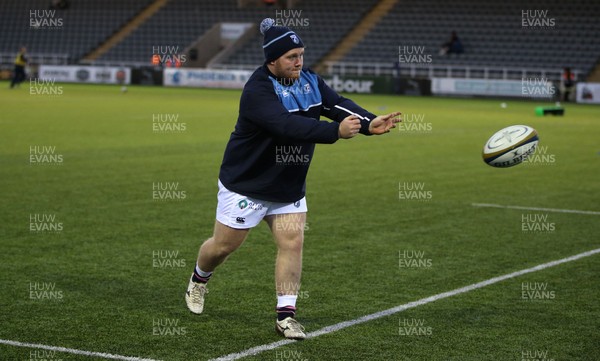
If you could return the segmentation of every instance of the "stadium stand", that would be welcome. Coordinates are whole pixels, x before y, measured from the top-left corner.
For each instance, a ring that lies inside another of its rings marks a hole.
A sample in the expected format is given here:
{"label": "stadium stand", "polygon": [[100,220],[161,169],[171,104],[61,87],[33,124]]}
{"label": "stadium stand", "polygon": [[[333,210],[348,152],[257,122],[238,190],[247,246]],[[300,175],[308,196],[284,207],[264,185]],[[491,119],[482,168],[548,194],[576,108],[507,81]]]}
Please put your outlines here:
{"label": "stadium stand", "polygon": [[152,55],[153,47],[160,46],[178,47],[180,53],[191,43],[196,40],[216,23],[221,21],[234,22],[250,22],[258,24],[265,17],[274,15],[274,11],[263,7],[259,7],[243,9],[238,9],[236,0],[223,0],[219,1],[207,0],[171,0],[144,24],[134,31],[130,36],[103,55],[97,60],[104,61],[126,60],[133,62],[149,62]]}
{"label": "stadium stand", "polygon": [[[72,63],[79,61],[84,55],[92,50],[141,10],[150,4],[153,0],[96,0],[72,1],[68,9],[64,10],[57,10],[53,13],[42,13],[50,10],[50,0],[12,0],[2,2],[2,10],[0,14],[0,53],[14,54],[21,45],[26,45],[31,55],[36,54],[54,54],[58,57],[65,58],[67,62]],[[31,20],[55,19],[54,23],[62,25],[37,28],[31,25]],[[30,12],[36,12],[45,16],[40,17]]]}
{"label": "stadium stand", "polygon": [[[319,0],[303,0],[297,7],[302,10],[299,18],[306,19],[307,26],[291,26],[291,28],[299,33],[306,46],[305,64],[312,66],[328,53],[352,27],[356,25],[364,14],[378,2],[373,0],[346,0],[342,6],[333,2],[326,2]],[[261,49],[262,39],[258,36],[248,42],[238,53],[226,60],[225,64],[241,66],[253,64],[260,64],[263,60],[264,56]]]}
{"label": "stadium stand", "polygon": [[[398,3],[357,46],[343,58],[342,62],[392,64],[399,60],[399,46],[425,46],[425,54],[431,55],[431,63],[437,66],[476,67],[480,66],[495,67],[557,69],[570,66],[585,74],[592,70],[600,52],[600,43],[596,38],[600,31],[600,7],[592,0],[575,0],[567,2],[555,0],[536,0],[525,3],[515,0],[481,3],[476,0],[447,1],[439,0],[405,0]],[[522,27],[523,10],[547,11],[546,17],[554,20],[554,26],[542,27]],[[439,55],[439,49],[453,30],[457,32],[466,50],[463,54]]]}
{"label": "stadium stand", "polygon": [[[296,9],[285,10],[285,13],[276,13],[281,9],[262,7],[253,7],[242,9],[237,8],[237,0],[212,1],[208,0],[172,0],[151,19],[135,31],[129,37],[98,59],[102,61],[121,60],[144,62],[151,58],[153,46],[170,45],[183,49],[209,29],[216,21],[237,22],[249,22],[258,25],[264,17],[281,18],[294,22],[301,26],[289,26],[298,31],[309,50],[305,60],[307,64],[314,64],[331,49],[339,40],[360,18],[377,0],[347,0],[342,8],[317,0],[303,0]],[[263,61],[264,56],[261,51],[262,41],[258,35],[253,38],[234,56],[222,62],[238,68],[254,68]]]}
{"label": "stadium stand", "polygon": [[[421,46],[431,58],[431,63],[409,64],[418,68],[437,67],[451,67],[458,69],[452,76],[463,76],[472,68],[471,76],[482,77],[484,73],[477,70],[484,67],[516,69],[515,74],[520,77],[519,69],[550,69],[558,73],[566,65],[585,75],[592,71],[600,53],[600,42],[595,38],[600,31],[600,6],[593,0],[574,0],[567,2],[556,0],[532,0],[525,4],[518,0],[507,0],[482,4],[475,0],[461,0],[450,2],[442,0],[404,0],[397,3],[354,48],[341,59],[342,64],[366,64],[384,69],[389,74],[398,60],[399,46]],[[63,25],[55,29],[37,30],[30,26],[30,11],[49,9],[49,0],[5,0],[0,15],[0,60],[4,63],[11,61],[20,45],[26,44],[30,55],[43,54],[60,62],[77,63],[153,2],[152,0],[96,0],[72,1],[69,10],[57,10],[54,16],[63,20]],[[279,18],[276,8],[260,6],[239,9],[237,0],[171,0],[143,24],[97,59],[97,63],[149,64],[155,46],[177,47],[179,53],[218,22],[249,22],[257,24],[265,17]],[[318,0],[299,0],[292,10],[300,11],[286,17],[300,18],[301,26],[290,26],[297,30],[307,45],[305,63],[310,66],[317,65],[379,0],[322,1]],[[231,56],[215,66],[231,68],[253,68],[263,60],[260,35],[256,35]],[[544,27],[522,27],[522,11],[534,9],[548,11],[547,17],[554,19],[554,26]],[[453,30],[457,32],[463,43],[466,52],[446,56],[438,54],[439,48]]]}

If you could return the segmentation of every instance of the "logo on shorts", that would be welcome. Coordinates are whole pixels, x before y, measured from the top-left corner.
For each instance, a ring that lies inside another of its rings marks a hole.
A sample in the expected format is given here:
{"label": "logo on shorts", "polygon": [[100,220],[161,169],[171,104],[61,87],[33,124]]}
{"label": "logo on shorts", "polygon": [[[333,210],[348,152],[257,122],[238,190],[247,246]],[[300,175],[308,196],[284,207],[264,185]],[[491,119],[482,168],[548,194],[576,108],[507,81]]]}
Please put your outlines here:
{"label": "logo on shorts", "polygon": [[259,211],[263,209],[263,204],[259,203],[254,203],[256,202],[251,201],[248,205],[252,210]]}
{"label": "logo on shorts", "polygon": [[242,199],[244,200],[239,201],[238,205],[240,209],[245,209],[248,205],[248,201],[246,199]]}
{"label": "logo on shorts", "polygon": [[236,217],[236,223],[243,224],[245,223],[245,217]]}
{"label": "logo on shorts", "polygon": [[295,203],[294,201],[294,206],[297,208],[301,207],[300,206],[300,201],[296,201]]}

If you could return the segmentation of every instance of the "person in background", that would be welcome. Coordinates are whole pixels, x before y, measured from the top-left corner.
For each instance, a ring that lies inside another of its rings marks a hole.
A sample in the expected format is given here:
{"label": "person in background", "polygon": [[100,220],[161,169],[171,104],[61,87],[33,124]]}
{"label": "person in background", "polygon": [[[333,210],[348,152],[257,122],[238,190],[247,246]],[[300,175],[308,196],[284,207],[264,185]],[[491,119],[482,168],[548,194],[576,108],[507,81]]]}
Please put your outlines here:
{"label": "person in background", "polygon": [[456,31],[452,31],[449,41],[443,44],[441,49],[440,50],[440,55],[445,55],[453,53],[458,54],[464,53],[464,49],[462,43],[458,37]]}
{"label": "person in background", "polygon": [[25,71],[25,66],[27,65],[26,48],[22,46],[14,61],[14,72],[10,87],[10,88],[14,88],[15,85],[19,85],[23,81],[24,81],[26,76]]}
{"label": "person in background", "polygon": [[567,102],[570,100],[570,96],[573,89],[575,85],[575,74],[570,71],[572,70],[568,67],[565,67],[561,76],[560,90],[562,97],[562,101]]}
{"label": "person in background", "polygon": [[70,4],[71,3],[67,0],[52,0],[50,5],[50,9],[53,10],[65,10],[69,8]]}

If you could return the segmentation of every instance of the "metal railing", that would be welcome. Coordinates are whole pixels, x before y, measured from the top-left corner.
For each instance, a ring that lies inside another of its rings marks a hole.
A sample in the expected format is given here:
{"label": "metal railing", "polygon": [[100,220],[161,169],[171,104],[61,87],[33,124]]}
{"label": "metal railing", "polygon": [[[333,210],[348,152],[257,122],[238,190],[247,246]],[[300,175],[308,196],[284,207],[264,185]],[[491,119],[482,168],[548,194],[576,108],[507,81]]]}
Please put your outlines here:
{"label": "metal railing", "polygon": [[247,70],[252,71],[259,67],[261,65],[259,64],[255,64],[251,65],[247,64],[213,64],[209,67],[212,69],[225,70]]}
{"label": "metal railing", "polygon": [[[400,64],[399,68],[390,63],[335,62],[326,62],[326,74],[331,75],[352,75],[359,76],[363,75],[378,76],[387,75],[398,76],[398,70],[401,76],[413,78],[427,78],[440,77],[457,78],[480,79],[492,79],[513,80],[529,78],[545,78],[551,80],[556,80],[560,79],[563,69],[518,68],[520,67],[501,67],[485,66],[416,64]],[[578,80],[580,77],[580,70],[572,70]]]}
{"label": "metal railing", "polygon": [[[390,63],[344,62],[326,62],[324,75],[375,76],[398,76],[398,70],[401,77],[418,78],[430,78],[439,77],[477,79],[488,79],[519,80],[527,78],[544,78],[550,80],[560,80],[563,69],[484,66],[431,64],[409,64],[401,63],[399,68]],[[27,55],[30,64],[65,65],[70,63],[69,54],[54,54],[32,53]],[[151,65],[145,62],[127,61],[83,61],[78,64],[82,65],[142,67]],[[211,69],[236,70],[255,70],[260,64],[214,64]],[[0,64],[12,66],[16,53],[0,53]],[[579,69],[572,70],[576,79],[581,79],[582,73]]]}
{"label": "metal railing", "polygon": [[[69,54],[63,54],[41,53],[27,53],[26,58],[27,56],[29,64],[33,64],[60,65],[65,65],[69,63]],[[0,64],[11,65],[13,64],[17,53],[0,53]]]}
{"label": "metal railing", "polygon": [[150,61],[145,62],[135,61],[129,61],[107,60],[83,60],[78,63],[78,65],[100,66],[111,67],[130,67],[134,68],[141,67],[148,67],[152,66]]}

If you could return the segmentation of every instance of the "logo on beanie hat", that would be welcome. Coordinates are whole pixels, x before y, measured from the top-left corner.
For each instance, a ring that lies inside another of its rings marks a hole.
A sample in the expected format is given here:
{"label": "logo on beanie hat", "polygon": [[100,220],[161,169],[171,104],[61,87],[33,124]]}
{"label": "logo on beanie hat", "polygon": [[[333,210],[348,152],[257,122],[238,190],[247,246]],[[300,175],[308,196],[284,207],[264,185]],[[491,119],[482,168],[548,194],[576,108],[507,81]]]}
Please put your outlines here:
{"label": "logo on beanie hat", "polygon": [[284,26],[275,26],[275,19],[267,18],[260,23],[260,30],[264,37],[263,46],[264,55],[267,62],[273,61],[292,49],[304,47],[303,43],[299,36],[295,32]]}

